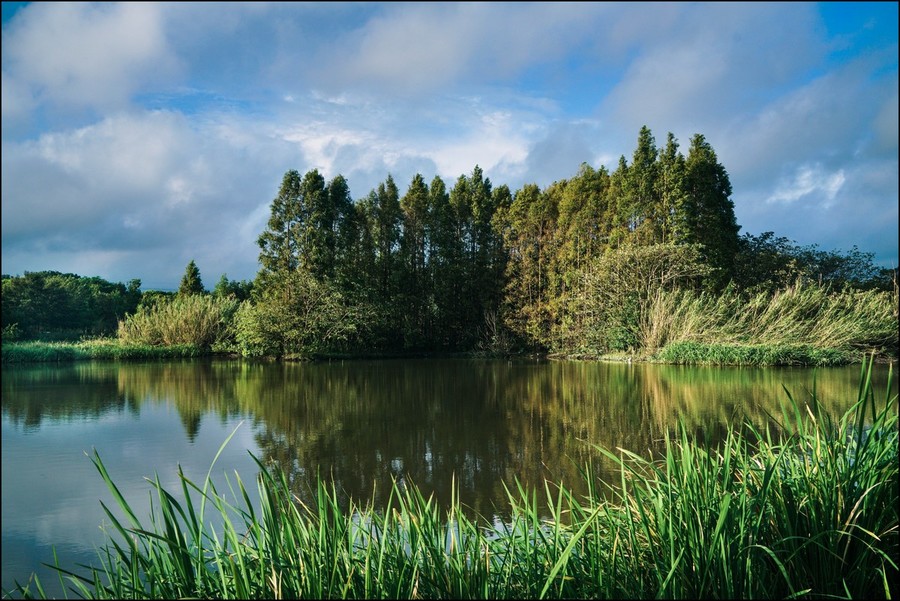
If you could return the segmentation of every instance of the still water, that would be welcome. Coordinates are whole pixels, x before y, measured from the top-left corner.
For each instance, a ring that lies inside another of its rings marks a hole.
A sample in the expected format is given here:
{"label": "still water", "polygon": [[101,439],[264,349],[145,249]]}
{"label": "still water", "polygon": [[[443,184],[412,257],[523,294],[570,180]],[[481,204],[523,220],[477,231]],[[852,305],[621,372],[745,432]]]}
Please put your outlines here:
{"label": "still water", "polygon": [[[157,477],[171,493],[181,489],[176,472],[180,465],[188,478],[201,483],[209,471],[221,492],[239,476],[252,492],[258,468],[251,455],[288,472],[297,494],[304,497],[317,475],[333,480],[346,497],[379,507],[393,479],[414,483],[425,493],[448,502],[455,481],[462,503],[485,516],[503,515],[506,498],[504,484],[543,488],[545,479],[582,490],[580,471],[590,461],[595,477],[613,481],[613,466],[596,452],[595,445],[647,453],[657,451],[680,417],[693,433],[715,442],[726,434],[727,424],[748,420],[760,427],[780,417],[786,389],[803,403],[813,390],[832,413],[840,414],[855,400],[860,379],[860,366],[814,370],[797,368],[709,368],[619,363],[427,359],[284,364],[207,360],[140,364],[106,362],[2,368],[2,586],[5,591],[37,570],[50,594],[62,589],[40,562],[52,562],[54,546],[63,566],[97,563],[96,549],[106,541],[102,528],[109,524],[100,503],[115,504],[89,457],[95,449],[140,519],[148,523],[151,497],[147,478]],[[875,366],[875,388],[882,400],[886,394],[887,366]],[[216,463],[212,462],[224,441],[234,433]]]}

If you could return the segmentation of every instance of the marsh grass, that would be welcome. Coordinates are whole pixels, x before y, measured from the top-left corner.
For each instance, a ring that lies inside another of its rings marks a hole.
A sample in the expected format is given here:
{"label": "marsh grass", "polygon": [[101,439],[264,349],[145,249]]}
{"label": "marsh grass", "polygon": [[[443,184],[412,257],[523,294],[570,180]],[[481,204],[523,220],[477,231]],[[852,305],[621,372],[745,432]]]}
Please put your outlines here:
{"label": "marsh grass", "polygon": [[865,353],[875,351],[896,355],[898,343],[898,296],[896,286],[892,292],[848,290],[831,291],[823,287],[798,283],[773,294],[761,293],[745,298],[731,290],[714,295],[689,290],[657,291],[642,314],[639,326],[640,346],[649,353],[662,349],[657,358],[677,362],[755,364],[766,365],[799,363],[821,365],[855,362]]}
{"label": "marsh grass", "polygon": [[[231,502],[212,483],[212,465],[203,484],[193,483],[179,470],[180,500],[155,478],[150,482],[153,501],[149,523],[142,521],[119,491],[96,451],[92,459],[116,503],[104,506],[110,525],[108,545],[101,550],[99,567],[78,572],[58,565],[53,566],[72,595],[87,598],[711,598],[892,598],[898,576],[898,431],[897,396],[875,397],[869,361],[863,368],[857,403],[837,420],[822,412],[814,391],[806,403],[788,394],[781,413],[764,428],[744,424],[715,447],[691,436],[683,424],[668,438],[662,458],[646,457],[624,449],[600,449],[620,466],[620,481],[601,485],[584,469],[589,494],[579,499],[562,485],[546,484],[543,490],[507,489],[510,519],[498,523],[467,512],[456,496],[445,509],[408,482],[395,482],[383,509],[351,504],[343,510],[335,487],[319,480],[312,503],[304,503],[292,494],[285,474],[259,463],[258,503],[254,503],[239,476],[227,481]],[[35,578],[10,593],[18,597],[44,596],[39,581]]]}
{"label": "marsh grass", "polygon": [[96,339],[77,342],[4,342],[2,346],[2,363],[63,362],[82,360],[158,360],[196,357],[210,353],[194,345],[184,344],[165,346],[157,346],[127,343],[114,339]]}
{"label": "marsh grass", "polygon": [[829,348],[821,348],[807,344],[707,344],[695,342],[682,341],[669,344],[656,354],[656,359],[665,363],[699,365],[705,364],[722,365],[786,366],[798,365],[824,367],[850,364],[858,360],[860,353],[851,351]]}
{"label": "marsh grass", "polygon": [[235,314],[240,304],[235,298],[195,294],[197,295],[178,295],[168,301],[142,307],[135,313],[127,316],[118,324],[118,337],[123,343],[152,346],[167,346],[190,345],[208,349],[230,336]]}

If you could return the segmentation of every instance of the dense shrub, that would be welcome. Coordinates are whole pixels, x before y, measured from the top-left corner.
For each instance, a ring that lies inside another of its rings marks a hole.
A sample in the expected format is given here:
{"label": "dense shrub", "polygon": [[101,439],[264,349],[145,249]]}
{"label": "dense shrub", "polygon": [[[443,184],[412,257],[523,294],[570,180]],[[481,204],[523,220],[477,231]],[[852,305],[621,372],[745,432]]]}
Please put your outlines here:
{"label": "dense shrub", "polygon": [[190,345],[207,349],[231,336],[234,317],[239,302],[229,297],[214,297],[206,295],[180,295],[168,301],[141,307],[137,313],[128,316],[119,323],[118,335],[120,340],[127,343],[153,345]]}

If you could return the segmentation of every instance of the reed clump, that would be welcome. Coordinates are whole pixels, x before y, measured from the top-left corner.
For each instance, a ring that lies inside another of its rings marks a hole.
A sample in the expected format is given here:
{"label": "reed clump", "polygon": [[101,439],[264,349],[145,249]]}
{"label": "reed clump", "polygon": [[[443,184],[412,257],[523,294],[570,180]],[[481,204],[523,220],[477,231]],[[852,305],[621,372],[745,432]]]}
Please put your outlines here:
{"label": "reed clump", "polygon": [[[893,291],[843,289],[836,291],[821,286],[799,283],[773,293],[761,292],[747,298],[730,289],[718,295],[690,290],[659,290],[654,294],[640,318],[639,333],[641,347],[661,360],[675,362],[754,364],[768,365],[800,363],[818,365],[856,362],[864,353],[873,352],[896,356],[898,344],[898,298],[896,286]],[[736,348],[749,347],[743,355]]]}
{"label": "reed clump", "polygon": [[234,297],[199,295],[178,295],[167,301],[140,307],[136,313],[128,315],[118,324],[118,339],[124,343],[157,346],[190,345],[208,349],[230,336],[235,314],[240,304]]}
{"label": "reed clump", "polygon": [[[620,466],[620,482],[600,486],[585,468],[589,493],[580,499],[564,487],[547,484],[543,490],[508,489],[510,519],[499,523],[468,514],[456,498],[444,509],[414,486],[395,482],[385,506],[377,510],[371,504],[342,508],[337,489],[320,480],[311,504],[292,496],[285,474],[259,463],[259,503],[253,503],[239,475],[227,481],[232,501],[218,491],[208,472],[204,483],[195,483],[179,472],[181,491],[165,491],[158,478],[151,481],[153,504],[149,523],[140,520],[116,486],[97,453],[92,459],[117,504],[105,507],[111,526],[109,543],[100,553],[100,566],[80,573],[54,565],[69,591],[82,598],[586,598],[895,598],[900,548],[898,537],[898,419],[896,395],[877,398],[871,387],[871,362],[863,366],[858,401],[838,419],[821,412],[815,393],[805,403],[788,395],[781,416],[764,429],[745,423],[715,447],[691,436],[683,424],[669,437],[662,458],[647,457],[622,449],[602,451]],[[11,596],[44,596],[36,578],[12,591]]]}

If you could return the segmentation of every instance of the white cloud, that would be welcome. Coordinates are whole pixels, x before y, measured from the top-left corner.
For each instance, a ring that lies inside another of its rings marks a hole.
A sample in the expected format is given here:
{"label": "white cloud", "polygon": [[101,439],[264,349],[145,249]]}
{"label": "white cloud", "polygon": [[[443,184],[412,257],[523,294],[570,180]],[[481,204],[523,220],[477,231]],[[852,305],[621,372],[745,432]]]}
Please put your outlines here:
{"label": "white cloud", "polygon": [[14,85],[28,88],[38,102],[62,106],[89,108],[120,108],[126,105],[134,92],[150,84],[169,80],[178,70],[178,64],[167,45],[158,6],[150,3],[34,3],[23,8],[3,34],[3,68]]}
{"label": "white cloud", "polygon": [[508,80],[535,66],[560,60],[583,45],[592,42],[598,19],[610,11],[609,7],[598,4],[561,3],[419,3],[389,4],[360,27],[339,37],[333,44],[323,44],[315,57],[323,67],[315,72],[319,83],[329,82],[336,87],[365,85],[389,94],[415,94],[445,90],[461,83],[494,82]]}
{"label": "white cloud", "polygon": [[836,196],[846,181],[844,170],[829,173],[819,164],[801,166],[790,180],[780,182],[775,191],[765,201],[771,203],[781,202],[791,203],[808,196],[815,194],[822,198],[822,208],[829,208],[833,203]]}
{"label": "white cloud", "polygon": [[128,278],[137,277],[160,286],[159,279],[175,280],[191,258],[216,275],[226,271],[240,278],[253,277],[258,250],[254,241],[266,223],[257,210],[272,201],[286,150],[275,141],[236,120],[226,119],[227,126],[191,124],[183,115],[160,112],[143,114],[119,114],[88,127],[20,143],[4,142],[2,157],[3,264],[4,274],[53,268],[47,265],[33,265],[34,260],[97,265]]}

